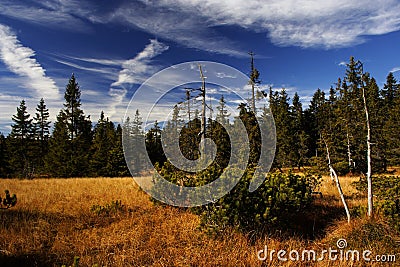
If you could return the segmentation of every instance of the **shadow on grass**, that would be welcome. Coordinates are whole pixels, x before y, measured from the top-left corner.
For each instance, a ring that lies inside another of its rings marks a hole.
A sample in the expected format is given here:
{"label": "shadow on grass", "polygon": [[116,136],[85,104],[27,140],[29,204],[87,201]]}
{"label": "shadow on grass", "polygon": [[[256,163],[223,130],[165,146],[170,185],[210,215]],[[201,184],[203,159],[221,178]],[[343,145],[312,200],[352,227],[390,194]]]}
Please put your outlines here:
{"label": "shadow on grass", "polygon": [[[74,232],[78,232],[86,229],[106,227],[120,220],[128,215],[127,212],[118,214],[111,216],[99,216],[88,211],[74,216],[61,213],[55,213],[43,212],[36,210],[10,209],[8,210],[0,211],[0,229],[5,235],[0,237],[0,266],[61,266],[67,262],[71,261],[77,252],[72,246],[70,252],[62,251],[62,255],[57,255],[58,250],[53,248],[58,236],[72,236]],[[12,249],[12,252],[7,251],[7,248]],[[26,241],[21,241],[22,237]]]}
{"label": "shadow on grass", "polygon": [[290,234],[311,240],[317,239],[322,237],[326,235],[328,229],[331,225],[339,220],[346,218],[346,214],[344,208],[336,205],[328,204],[331,202],[337,202],[337,199],[329,197],[325,197],[322,199],[316,199],[312,205],[308,209],[293,216],[292,220],[289,224],[293,227],[289,234]]}
{"label": "shadow on grass", "polygon": [[41,253],[22,254],[20,255],[12,255],[2,254],[0,251],[0,265],[3,267],[17,267],[15,266],[22,267],[42,267],[53,266],[52,262],[55,262],[52,260],[47,258],[43,258],[46,257]]}
{"label": "shadow on grass", "polygon": [[35,223],[46,222],[51,225],[55,226],[59,224],[64,223],[71,224],[75,230],[80,230],[92,228],[101,228],[106,227],[117,221],[127,213],[126,211],[107,216],[98,215],[88,212],[73,216],[64,214],[60,212],[53,213],[47,212],[43,212],[36,210],[29,210],[11,209],[7,209],[9,210],[0,211],[0,228],[8,229],[12,229],[21,228],[24,226],[36,226]]}
{"label": "shadow on grass", "polygon": [[345,209],[342,207],[331,204],[338,201],[336,198],[328,196],[321,198],[316,198],[311,205],[311,206],[292,214],[288,214],[284,216],[285,220],[278,223],[277,226],[267,227],[266,228],[250,231],[256,234],[251,235],[251,242],[266,236],[269,236],[279,240],[284,240],[294,238],[312,241],[321,238],[327,234],[330,226],[339,220],[346,219]]}

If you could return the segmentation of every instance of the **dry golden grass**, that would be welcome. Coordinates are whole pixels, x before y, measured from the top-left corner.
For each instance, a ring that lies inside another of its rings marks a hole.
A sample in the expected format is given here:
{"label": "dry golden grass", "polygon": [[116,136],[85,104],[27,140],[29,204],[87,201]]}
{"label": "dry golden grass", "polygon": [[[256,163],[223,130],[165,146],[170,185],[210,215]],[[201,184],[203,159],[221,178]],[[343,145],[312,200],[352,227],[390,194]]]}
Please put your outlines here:
{"label": "dry golden grass", "polygon": [[[336,186],[331,184],[329,176],[324,178],[321,188],[323,199],[316,198],[314,210],[302,214],[307,218],[299,218],[299,229],[307,234],[308,239],[296,234],[287,239],[284,234],[254,238],[249,234],[227,231],[216,237],[211,237],[198,230],[199,218],[186,210],[177,208],[153,205],[148,196],[135,185],[132,178],[96,178],[17,180],[0,179],[0,190],[8,189],[18,195],[18,205],[8,210],[0,210],[0,266],[60,266],[64,264],[71,265],[75,255],[80,257],[80,266],[91,266],[95,264],[99,266],[365,266],[363,261],[351,263],[345,261],[301,262],[281,262],[276,258],[262,262],[257,257],[257,252],[267,245],[269,249],[279,249],[293,250],[314,249],[318,252],[329,247],[335,248],[335,243],[338,238],[347,238],[350,243],[358,238],[358,233],[364,231],[363,225],[368,224],[367,219],[355,219],[349,226],[345,221],[343,209],[338,197]],[[124,211],[109,215],[97,215],[89,210],[95,204],[103,205],[120,199],[125,207]],[[342,187],[347,197],[356,192],[349,184],[358,178],[341,178]],[[387,246],[387,239],[381,239],[373,246],[374,252],[383,251],[390,253],[391,246]],[[350,208],[365,203],[365,199],[354,197],[348,199]],[[381,227],[383,235],[391,235],[390,229],[386,229],[384,221],[373,222]],[[364,248],[372,244],[352,244],[352,249]]]}

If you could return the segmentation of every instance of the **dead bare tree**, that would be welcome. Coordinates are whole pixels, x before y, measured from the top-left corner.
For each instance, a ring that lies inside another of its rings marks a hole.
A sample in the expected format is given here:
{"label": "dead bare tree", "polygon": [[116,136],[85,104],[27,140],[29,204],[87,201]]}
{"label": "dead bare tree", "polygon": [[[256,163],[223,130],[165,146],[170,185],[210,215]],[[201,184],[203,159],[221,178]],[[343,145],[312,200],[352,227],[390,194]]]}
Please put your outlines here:
{"label": "dead bare tree", "polygon": [[367,138],[367,172],[366,177],[367,175],[368,197],[368,216],[371,217],[373,216],[373,204],[372,183],[372,174],[371,153],[371,132],[369,116],[368,108],[364,83],[363,66],[361,62],[361,86],[363,99],[365,115],[366,116]]}
{"label": "dead bare tree", "polygon": [[201,125],[201,139],[202,143],[201,148],[201,154],[205,156],[204,157],[206,156],[206,146],[205,142],[206,132],[206,83],[205,81],[206,77],[204,76],[201,64],[198,64],[199,69],[200,73],[200,77],[202,81],[202,85],[200,91],[201,91],[202,101],[202,106]]}
{"label": "dead bare tree", "polygon": [[331,163],[331,161],[329,149],[328,145],[324,137],[322,135],[322,138],[325,144],[327,155],[328,165],[331,179],[335,181],[341,200],[344,206],[346,212],[347,218],[348,223],[350,223],[350,213],[344,196],[340,183],[339,179],[336,172],[333,167]]}

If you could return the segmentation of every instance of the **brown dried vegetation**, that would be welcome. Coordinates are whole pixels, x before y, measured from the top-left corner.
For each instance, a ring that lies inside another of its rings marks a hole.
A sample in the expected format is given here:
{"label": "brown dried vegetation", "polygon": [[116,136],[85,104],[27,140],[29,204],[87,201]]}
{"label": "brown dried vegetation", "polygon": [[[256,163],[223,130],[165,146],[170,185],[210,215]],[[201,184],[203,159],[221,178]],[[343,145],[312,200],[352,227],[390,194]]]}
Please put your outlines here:
{"label": "brown dried vegetation", "polygon": [[[226,231],[217,236],[208,236],[198,229],[199,218],[187,210],[171,207],[153,205],[148,196],[137,187],[131,178],[98,178],[17,180],[0,179],[0,190],[8,189],[18,195],[18,204],[11,209],[0,211],[0,266],[52,266],[71,265],[75,256],[80,256],[80,266],[180,266],[365,266],[365,262],[328,261],[320,262],[294,261],[279,262],[276,257],[271,261],[260,262],[257,257],[257,251],[263,249],[265,245],[277,251],[281,249],[292,250],[314,249],[318,252],[329,247],[336,248],[336,239],[346,238],[350,249],[371,249],[375,254],[380,253],[396,254],[397,260],[400,261],[398,237],[382,220],[368,221],[364,217],[354,219],[350,225],[346,223],[345,215],[336,191],[336,186],[330,184],[329,178],[325,177],[322,187],[323,198],[316,198],[313,210],[307,211],[300,215],[296,228],[261,236],[254,233],[242,233],[234,231]],[[350,207],[366,204],[366,200],[357,196],[350,183],[358,178],[342,178],[342,186]],[[106,214],[96,214],[90,211],[92,205],[103,205],[120,199],[124,207],[114,213]],[[380,266],[394,266],[386,262]]]}

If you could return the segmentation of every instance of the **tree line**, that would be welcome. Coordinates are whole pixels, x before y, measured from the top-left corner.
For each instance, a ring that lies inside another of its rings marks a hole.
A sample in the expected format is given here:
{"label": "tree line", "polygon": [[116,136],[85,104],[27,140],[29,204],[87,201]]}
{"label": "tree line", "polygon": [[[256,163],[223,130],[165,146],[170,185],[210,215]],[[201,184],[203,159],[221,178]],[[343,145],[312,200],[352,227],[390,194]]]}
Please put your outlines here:
{"label": "tree line", "polygon": [[81,90],[73,74],[66,87],[64,98],[65,102],[57,117],[52,130],[49,118],[49,111],[43,98],[37,106],[35,116],[31,118],[24,100],[21,101],[16,113],[12,118],[11,133],[6,137],[1,133],[0,138],[0,177],[16,177],[29,178],[42,176],[61,177],[108,176],[128,176],[129,172],[125,162],[122,145],[122,125],[116,125],[101,112],[100,118],[93,128],[90,116],[86,116],[81,106]]}
{"label": "tree line", "polygon": [[[367,130],[363,97],[363,90],[370,115],[372,169],[374,173],[387,171],[388,167],[399,165],[400,143],[399,139],[400,87],[393,73],[389,73],[383,88],[379,88],[376,81],[368,72],[364,72],[362,63],[351,57],[343,77],[339,78],[327,94],[321,89],[316,90],[308,107],[304,108],[297,91],[291,99],[285,89],[257,92],[268,96],[269,108],[275,119],[277,144],[273,165],[274,169],[313,167],[321,171],[328,171],[325,147],[329,146],[331,164],[339,174],[356,173],[365,173],[367,169]],[[59,177],[104,176],[112,177],[129,175],[126,161],[132,166],[131,174],[141,174],[144,159],[139,157],[125,158],[123,152],[122,135],[126,134],[132,139],[145,140],[147,152],[152,163],[162,167],[167,161],[161,142],[161,134],[168,129],[180,127],[179,143],[183,155],[189,159],[197,159],[200,154],[199,148],[201,125],[198,111],[193,112],[194,116],[190,117],[191,111],[184,113],[175,105],[172,120],[164,123],[162,127],[156,121],[150,130],[144,131],[139,109],[133,117],[118,125],[110,121],[102,111],[99,120],[93,126],[89,116],[86,116],[81,106],[81,90],[73,74],[66,87],[64,98],[65,102],[52,127],[49,118],[49,111],[43,99],[38,103],[34,117],[27,112],[26,102],[22,100],[14,116],[10,134],[6,137],[0,133],[0,177],[36,177],[40,176]],[[208,137],[213,138],[218,148],[216,160],[213,164],[221,170],[228,163],[230,155],[230,145],[226,130],[218,123],[229,118],[223,95],[218,103],[216,119],[209,119],[206,125]],[[239,115],[232,123],[232,128],[240,119],[244,122],[250,141],[250,163],[256,163],[259,156],[258,140],[260,136],[254,113],[258,116],[267,116],[268,110],[255,110],[254,103],[256,99],[254,95],[249,102],[238,105]],[[259,83],[259,72],[255,69],[253,59],[251,81],[256,87]],[[189,116],[188,124],[183,122],[182,116]]]}
{"label": "tree line", "polygon": [[368,130],[365,112],[367,107],[369,115],[372,167],[373,173],[386,172],[389,166],[395,166],[399,164],[400,147],[399,137],[400,131],[399,117],[400,107],[400,89],[399,84],[392,73],[388,74],[383,88],[379,88],[376,81],[368,72],[364,72],[362,63],[351,56],[343,78],[339,78],[335,87],[331,87],[328,94],[319,89],[314,94],[307,109],[303,109],[302,104],[299,100],[299,96],[296,92],[291,102],[285,90],[278,92],[269,92],[271,109],[274,116],[277,132],[277,148],[274,166],[278,168],[312,166],[327,170],[326,145],[330,151],[330,157],[335,168],[340,174],[353,173],[365,173],[367,169],[367,144],[366,139]]}

